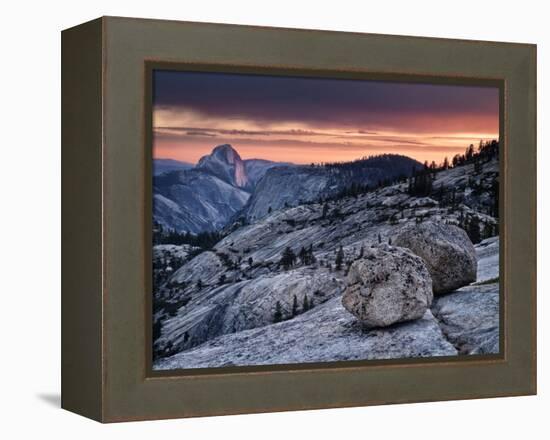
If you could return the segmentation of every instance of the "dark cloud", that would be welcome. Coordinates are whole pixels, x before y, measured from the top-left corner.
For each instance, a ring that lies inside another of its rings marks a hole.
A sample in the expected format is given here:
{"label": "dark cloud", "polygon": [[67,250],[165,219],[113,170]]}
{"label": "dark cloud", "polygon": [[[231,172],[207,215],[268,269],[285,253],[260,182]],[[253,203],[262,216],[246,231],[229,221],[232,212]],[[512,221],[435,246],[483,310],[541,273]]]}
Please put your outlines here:
{"label": "dark cloud", "polygon": [[199,127],[168,127],[160,126],[155,128],[156,131],[170,131],[176,133],[180,133],[183,135],[202,135],[206,136],[229,135],[243,135],[266,136],[276,136],[285,135],[300,136],[321,135],[325,136],[330,135],[330,133],[311,130],[296,129],[284,130],[256,130],[234,129],[215,129]]}
{"label": "dark cloud", "polygon": [[213,137],[217,137],[217,135],[213,133],[210,133],[206,131],[187,131],[184,133],[188,136],[202,136]]}
{"label": "dark cloud", "polygon": [[355,133],[362,134],[368,134],[375,135],[378,133],[376,132],[361,130],[359,130]]}
{"label": "dark cloud", "polygon": [[[392,137],[382,137],[370,139],[366,139],[364,143],[358,144],[354,144],[343,139],[335,139],[324,141],[313,141],[282,137],[265,140],[243,137],[238,139],[230,138],[224,138],[224,142],[230,143],[233,145],[253,145],[266,151],[283,146],[287,146],[299,149],[306,149],[312,147],[319,149],[325,149],[329,151],[344,147],[349,150],[365,151],[389,149],[413,151],[441,151],[446,149],[444,147],[431,145],[417,141],[413,141]],[[156,132],[155,136],[158,140],[169,141],[174,149],[181,149],[181,145],[177,142],[180,140],[179,136],[171,133],[160,132]],[[212,138],[206,136],[197,135],[197,139],[203,137],[206,142]],[[207,144],[212,148],[212,144]]]}
{"label": "dark cloud", "polygon": [[206,115],[227,118],[245,118],[268,122],[289,121],[355,127],[359,125],[372,127],[404,124],[406,119],[435,115],[439,117],[458,117],[462,115],[498,115],[498,89],[493,87],[458,86],[333,79],[193,72],[160,71],[154,73],[154,105],[160,107],[182,107],[191,108]]}

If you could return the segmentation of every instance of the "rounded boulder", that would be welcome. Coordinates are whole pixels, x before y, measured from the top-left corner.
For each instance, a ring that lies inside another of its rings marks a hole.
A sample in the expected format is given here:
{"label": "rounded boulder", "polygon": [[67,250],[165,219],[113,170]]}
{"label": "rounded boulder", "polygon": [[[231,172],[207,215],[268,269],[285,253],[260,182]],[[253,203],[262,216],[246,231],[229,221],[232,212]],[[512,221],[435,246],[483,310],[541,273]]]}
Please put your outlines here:
{"label": "rounded boulder", "polygon": [[397,323],[421,318],[432,303],[433,298],[431,277],[422,259],[406,249],[384,245],[379,247],[365,249],[364,257],[351,264],[348,276],[348,284],[343,296],[342,301],[343,307],[351,313],[366,327],[384,327]]}
{"label": "rounded boulder", "polygon": [[477,259],[475,249],[466,232],[457,226],[433,222],[425,222],[418,224],[411,224],[398,231],[393,240],[394,245],[406,248],[423,259],[432,278],[433,284],[433,291],[435,295],[447,293],[476,281],[477,273]]}

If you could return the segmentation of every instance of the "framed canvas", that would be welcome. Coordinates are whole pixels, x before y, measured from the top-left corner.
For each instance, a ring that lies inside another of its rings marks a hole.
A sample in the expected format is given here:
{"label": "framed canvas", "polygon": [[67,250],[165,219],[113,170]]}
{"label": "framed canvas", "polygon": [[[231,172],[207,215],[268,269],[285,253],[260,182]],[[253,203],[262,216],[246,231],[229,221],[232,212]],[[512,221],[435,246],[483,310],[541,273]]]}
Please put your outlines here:
{"label": "framed canvas", "polygon": [[62,407],[104,422],[536,394],[536,46],[532,45],[105,17],[62,32]]}

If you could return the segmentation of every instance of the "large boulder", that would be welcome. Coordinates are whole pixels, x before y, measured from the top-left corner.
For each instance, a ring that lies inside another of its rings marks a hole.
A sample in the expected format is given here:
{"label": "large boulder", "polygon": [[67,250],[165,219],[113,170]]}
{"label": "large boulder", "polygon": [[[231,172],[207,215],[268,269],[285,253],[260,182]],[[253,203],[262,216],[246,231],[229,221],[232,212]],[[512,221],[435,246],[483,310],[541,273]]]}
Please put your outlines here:
{"label": "large boulder", "polygon": [[342,298],[342,304],[348,311],[358,318],[365,327],[385,327],[400,322],[421,318],[431,304],[433,298],[431,277],[422,259],[416,256],[406,249],[384,245],[376,248],[368,248],[365,252],[363,257],[352,264],[348,274],[348,285]]}
{"label": "large boulder", "polygon": [[477,271],[477,259],[475,249],[466,232],[457,226],[431,222],[426,222],[418,224],[410,224],[399,230],[393,240],[394,245],[409,249],[424,260],[432,278],[434,295],[447,293],[476,281]]}

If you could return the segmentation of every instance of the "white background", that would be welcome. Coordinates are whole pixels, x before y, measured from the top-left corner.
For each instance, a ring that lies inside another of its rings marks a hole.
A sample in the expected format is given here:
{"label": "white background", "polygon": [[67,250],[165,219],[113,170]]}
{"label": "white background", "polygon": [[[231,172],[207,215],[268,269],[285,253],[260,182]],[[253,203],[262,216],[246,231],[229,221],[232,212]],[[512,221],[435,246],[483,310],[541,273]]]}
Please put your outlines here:
{"label": "white background", "polygon": [[[120,437],[158,439],[176,435],[186,439],[231,438],[277,439],[306,438],[344,439],[349,438],[436,438],[445,440],[471,438],[541,438],[549,432],[548,339],[548,301],[545,297],[549,289],[548,258],[543,249],[548,248],[548,204],[543,200],[549,193],[549,150],[544,148],[544,123],[548,124],[548,61],[550,50],[548,12],[543,1],[381,1],[254,1],[168,1],[156,0],[63,2],[18,0],[2,3],[0,104],[1,119],[0,220],[1,344],[0,381],[0,436],[5,439],[43,436],[59,438],[104,439]],[[538,230],[539,260],[538,308],[539,336],[539,396],[300,412],[102,425],[59,409],[60,369],[60,30],[103,15],[114,15],[396,34],[538,43],[539,209]]]}

